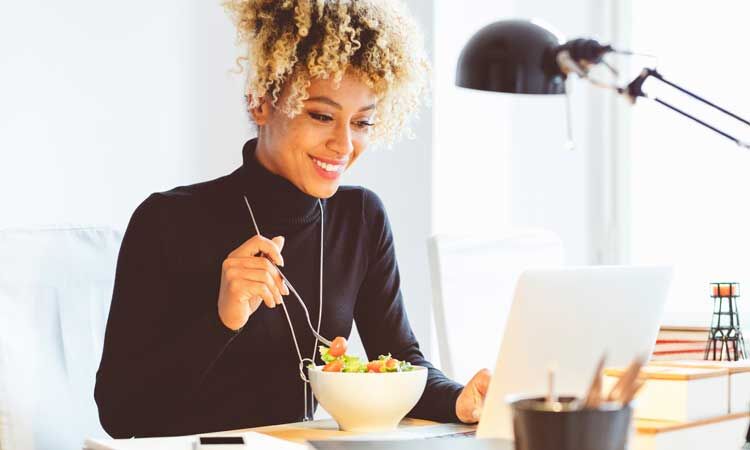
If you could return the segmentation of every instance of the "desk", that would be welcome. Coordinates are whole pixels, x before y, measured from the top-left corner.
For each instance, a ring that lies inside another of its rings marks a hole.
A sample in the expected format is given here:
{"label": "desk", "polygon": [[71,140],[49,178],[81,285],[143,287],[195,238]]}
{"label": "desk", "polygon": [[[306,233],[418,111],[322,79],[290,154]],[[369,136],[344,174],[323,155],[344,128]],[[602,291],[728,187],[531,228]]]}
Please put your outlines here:
{"label": "desk", "polygon": [[[362,433],[339,431],[336,423],[332,420],[323,420],[293,423],[210,433],[201,433],[202,436],[210,436],[233,435],[249,432],[256,432],[297,444],[303,444],[308,440],[329,440],[334,442],[338,440],[379,440],[386,439],[390,440],[421,439],[453,433],[458,433],[475,430],[476,426],[457,424],[444,424],[423,420],[406,418],[402,421],[396,430],[387,432],[369,433]],[[192,448],[192,444],[195,440],[195,436],[180,436],[169,438],[158,438],[107,440],[87,440],[84,444],[83,449],[107,449],[112,448],[150,450],[156,449],[185,450]],[[435,439],[439,441],[451,441],[454,439]],[[473,439],[463,439],[462,440],[473,441]]]}
{"label": "desk", "polygon": [[363,433],[340,431],[334,420],[329,419],[259,427],[236,431],[252,431],[269,435],[281,439],[298,443],[303,443],[308,440],[347,439],[378,439],[409,438],[420,439],[450,433],[457,433],[475,430],[476,425],[445,424],[419,419],[407,418],[401,421],[397,430],[389,432],[369,433]]}

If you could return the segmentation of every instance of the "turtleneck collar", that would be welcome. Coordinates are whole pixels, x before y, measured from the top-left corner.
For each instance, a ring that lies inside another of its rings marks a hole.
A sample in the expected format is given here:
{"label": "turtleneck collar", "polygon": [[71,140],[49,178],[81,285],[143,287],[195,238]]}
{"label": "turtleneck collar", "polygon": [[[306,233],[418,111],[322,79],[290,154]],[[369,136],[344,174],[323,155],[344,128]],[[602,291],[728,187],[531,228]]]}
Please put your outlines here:
{"label": "turtleneck collar", "polygon": [[318,199],[301,191],[287,179],[271,172],[258,161],[256,153],[257,138],[253,138],[245,144],[242,151],[243,161],[241,176],[241,186],[243,193],[247,196],[260,227],[264,224],[295,224],[310,223],[319,219],[320,213],[317,203]]}

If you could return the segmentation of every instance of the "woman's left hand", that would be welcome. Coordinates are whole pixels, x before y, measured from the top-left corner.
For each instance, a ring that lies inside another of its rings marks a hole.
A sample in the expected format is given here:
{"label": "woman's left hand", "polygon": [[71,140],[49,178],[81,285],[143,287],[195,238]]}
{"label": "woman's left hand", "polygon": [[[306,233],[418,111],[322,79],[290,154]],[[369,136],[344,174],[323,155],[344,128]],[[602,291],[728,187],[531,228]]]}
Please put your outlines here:
{"label": "woman's left hand", "polygon": [[484,402],[489,386],[491,375],[488,369],[482,369],[474,375],[474,376],[465,386],[459,396],[456,403],[456,414],[459,420],[465,423],[475,423],[479,420],[482,410]]}

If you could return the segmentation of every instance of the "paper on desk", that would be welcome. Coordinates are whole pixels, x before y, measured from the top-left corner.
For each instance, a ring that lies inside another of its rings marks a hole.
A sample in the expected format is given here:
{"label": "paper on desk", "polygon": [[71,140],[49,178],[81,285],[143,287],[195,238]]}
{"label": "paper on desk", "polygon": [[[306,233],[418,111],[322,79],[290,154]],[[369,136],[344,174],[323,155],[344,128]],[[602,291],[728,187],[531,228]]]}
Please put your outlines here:
{"label": "paper on desk", "polygon": [[[158,438],[116,439],[87,439],[84,444],[84,450],[181,450],[193,450],[193,445],[196,441],[198,435],[184,436]],[[245,432],[240,434],[244,437],[246,448],[259,448],[271,450],[300,450],[309,448],[307,445],[299,444],[275,438],[264,434],[253,432]],[[204,434],[207,436],[220,434]]]}

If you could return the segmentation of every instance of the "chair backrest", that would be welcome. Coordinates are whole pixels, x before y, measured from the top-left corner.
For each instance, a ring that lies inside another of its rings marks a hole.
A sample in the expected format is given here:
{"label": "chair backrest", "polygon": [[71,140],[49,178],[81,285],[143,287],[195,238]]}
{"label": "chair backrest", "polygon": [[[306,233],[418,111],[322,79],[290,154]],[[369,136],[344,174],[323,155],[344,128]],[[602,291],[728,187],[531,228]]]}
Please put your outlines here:
{"label": "chair backrest", "polygon": [[0,230],[0,450],[15,450],[80,449],[86,437],[107,437],[100,425],[93,395],[95,376],[102,350],[104,332],[111,298],[117,256],[122,237],[120,233],[107,228],[80,228]]}
{"label": "chair backrest", "polygon": [[540,230],[507,230],[492,237],[435,235],[428,242],[433,295],[433,306],[439,355],[441,368],[449,377],[464,384],[481,367],[493,368],[498,353],[501,339],[517,280],[522,271],[531,268],[561,266],[564,262],[564,251],[562,241],[552,232]]}

